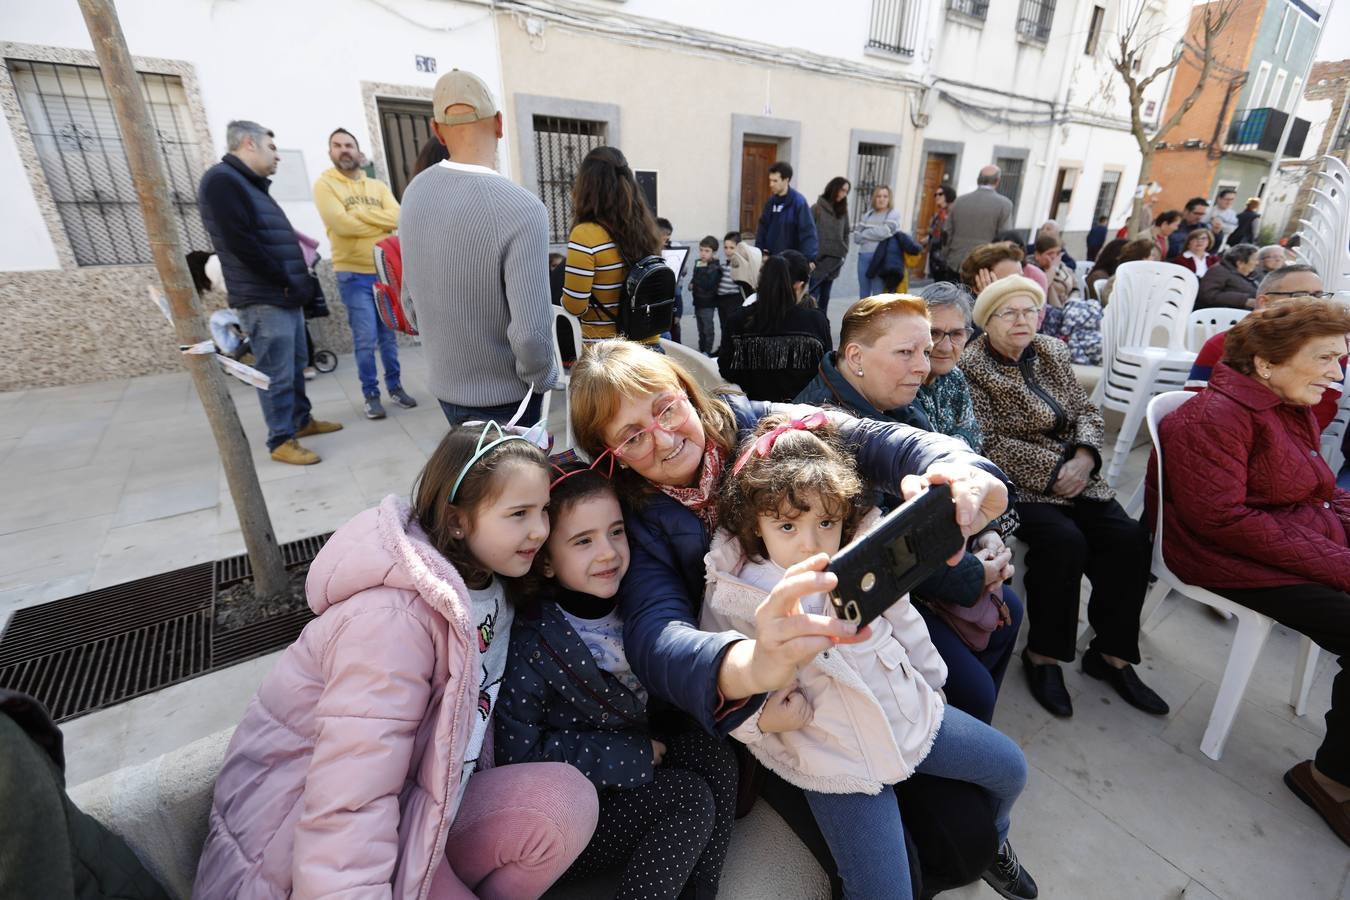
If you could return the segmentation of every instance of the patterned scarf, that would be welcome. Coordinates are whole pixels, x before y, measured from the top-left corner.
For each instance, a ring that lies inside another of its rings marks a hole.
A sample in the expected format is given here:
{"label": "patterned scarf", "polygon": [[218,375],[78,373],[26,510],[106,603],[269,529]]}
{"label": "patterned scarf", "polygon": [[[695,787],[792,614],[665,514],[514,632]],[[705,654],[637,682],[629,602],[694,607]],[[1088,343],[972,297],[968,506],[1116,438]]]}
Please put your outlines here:
{"label": "patterned scarf", "polygon": [[710,437],[706,443],[704,458],[698,484],[694,487],[671,486],[662,484],[658,485],[660,490],[696,514],[712,534],[718,528],[718,502],[723,470],[726,462],[726,453]]}

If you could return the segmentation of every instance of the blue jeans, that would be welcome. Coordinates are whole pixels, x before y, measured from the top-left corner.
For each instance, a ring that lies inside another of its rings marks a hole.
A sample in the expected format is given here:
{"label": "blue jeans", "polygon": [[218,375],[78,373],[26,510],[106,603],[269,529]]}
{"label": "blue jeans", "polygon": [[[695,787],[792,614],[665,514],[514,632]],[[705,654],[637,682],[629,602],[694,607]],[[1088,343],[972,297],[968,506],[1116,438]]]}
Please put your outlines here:
{"label": "blue jeans", "polygon": [[[912,883],[902,821],[893,789],[883,789],[878,795],[803,792],[838,867],[846,898],[871,900],[912,900]],[[948,706],[929,754],[917,768],[917,772],[973,783],[987,790],[995,804],[995,823],[1001,847],[1009,832],[1011,808],[1026,784],[1027,766],[1021,750],[1010,738],[954,707]]]}
{"label": "blue jeans", "polygon": [[[520,401],[501,405],[485,407],[473,407],[456,405],[443,400],[439,400],[440,405],[450,425],[455,426],[472,421],[495,421],[504,426],[514,416]],[[518,424],[523,427],[531,426],[539,421],[542,405],[543,395],[535,392]]]}
{"label": "blue jeans", "polygon": [[868,278],[867,272],[876,253],[871,253],[860,253],[858,257],[858,273],[859,297],[863,298],[886,292],[886,287],[883,278]]}
{"label": "blue jeans", "polygon": [[346,308],[352,333],[357,370],[364,397],[379,397],[380,393],[375,354],[377,346],[384,370],[386,385],[391,393],[401,386],[396,332],[385,325],[377,313],[373,295],[376,276],[372,274],[338,271],[336,275],[340,296]]}
{"label": "blue jeans", "polygon": [[243,330],[248,338],[255,358],[254,367],[270,377],[271,381],[269,390],[258,390],[259,400],[268,430],[267,445],[270,451],[288,440],[309,421],[311,408],[305,392],[303,371],[308,361],[308,347],[302,309],[261,304],[237,308]]}
{"label": "blue jeans", "polygon": [[945,621],[925,603],[914,604],[927,625],[931,639],[948,668],[948,679],[943,688],[949,704],[986,723],[990,723],[1003,677],[1013,653],[1016,640],[1024,615],[1024,604],[1011,589],[1004,586],[1003,599],[1012,618],[1012,624],[995,630],[990,636],[988,646],[982,651],[973,651]]}

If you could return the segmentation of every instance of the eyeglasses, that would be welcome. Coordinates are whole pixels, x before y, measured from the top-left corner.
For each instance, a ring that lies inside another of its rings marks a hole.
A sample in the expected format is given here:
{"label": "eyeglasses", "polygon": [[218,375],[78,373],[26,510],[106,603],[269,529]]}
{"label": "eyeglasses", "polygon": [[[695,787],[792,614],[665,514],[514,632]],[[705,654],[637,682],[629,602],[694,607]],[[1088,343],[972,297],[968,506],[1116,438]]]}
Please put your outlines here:
{"label": "eyeglasses", "polygon": [[658,429],[668,434],[672,434],[686,424],[692,412],[692,406],[684,394],[680,394],[672,399],[660,409],[651,424],[633,434],[616,446],[609,448],[617,459],[629,462],[639,462],[644,460],[654,452],[656,446],[653,432]]}
{"label": "eyeglasses", "polygon": [[968,340],[970,332],[966,327],[949,331],[944,331],[935,329],[931,331],[931,338],[934,348],[940,345],[945,341],[949,341],[953,347],[961,346]]}
{"label": "eyeglasses", "polygon": [[1336,296],[1336,292],[1323,290],[1321,291],[1271,291],[1265,292],[1265,296],[1270,297],[1307,297],[1312,299],[1323,300],[1331,299]]}
{"label": "eyeglasses", "polygon": [[1034,321],[1039,317],[1040,309],[1039,305],[1034,307],[1021,309],[1008,309],[992,315],[991,318],[996,318],[1005,323],[1010,324],[1018,320],[1024,319],[1030,321]]}

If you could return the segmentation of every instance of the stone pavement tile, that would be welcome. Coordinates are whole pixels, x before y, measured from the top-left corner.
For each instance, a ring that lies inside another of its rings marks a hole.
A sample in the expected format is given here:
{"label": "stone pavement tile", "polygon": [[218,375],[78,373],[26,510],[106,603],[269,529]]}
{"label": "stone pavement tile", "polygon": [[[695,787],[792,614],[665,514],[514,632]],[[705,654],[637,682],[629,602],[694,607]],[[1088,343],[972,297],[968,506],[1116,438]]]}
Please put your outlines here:
{"label": "stone pavement tile", "polygon": [[[260,683],[281,655],[279,651],[80,717],[63,724],[68,762],[67,783],[73,786],[127,765],[140,763],[237,724]],[[112,737],[115,747],[102,747],[105,736]]]}
{"label": "stone pavement tile", "polygon": [[[1201,604],[1173,593],[1166,602],[1171,608],[1167,610],[1167,617],[1148,639],[1157,649],[1157,653],[1216,685],[1220,683],[1237,627],[1236,620],[1222,621]],[[1289,703],[1300,636],[1278,625],[1272,631],[1262,651],[1244,699],[1261,707],[1314,734],[1325,734],[1322,719],[1330,704],[1330,682],[1321,668],[1309,699],[1307,717],[1296,717]]]}
{"label": "stone pavement tile", "polygon": [[353,478],[367,504],[374,505],[391,493],[404,498],[410,498],[413,484],[425,461],[421,453],[403,455],[391,458],[377,459],[350,467]]}
{"label": "stone pavement tile", "polygon": [[98,551],[91,586],[97,588],[121,583],[203,562],[214,561],[218,555],[218,511],[214,507],[109,529]]}
{"label": "stone pavement tile", "polygon": [[104,432],[105,423],[98,421],[77,420],[47,424],[34,424],[27,428],[18,444],[7,456],[5,463],[7,474],[37,477],[46,477],[56,472],[88,465],[92,459]]}
{"label": "stone pavement tile", "polygon": [[[1110,706],[1084,703],[1072,720],[1051,722],[1025,749],[1029,760],[1060,783],[1085,804],[1097,810],[1172,864],[1226,900],[1241,900],[1289,896],[1290,874],[1296,872],[1303,887],[1302,897],[1333,898],[1350,863],[1344,847],[1322,824],[1313,825],[1292,817],[1247,791],[1235,790],[1229,778],[1209,763],[1195,760],[1151,730],[1138,727],[1146,716],[1129,714],[1118,701]],[[1104,845],[1093,859],[1095,864],[1110,849]]]}
{"label": "stone pavement tile", "polygon": [[32,529],[114,513],[118,508],[124,489],[125,468],[108,470],[101,467],[90,466],[63,471],[58,479],[49,480],[26,476],[22,479],[5,477],[0,487],[4,500],[0,507],[0,544],[7,540],[6,536]]}
{"label": "stone pavement tile", "polygon": [[[362,491],[353,480],[349,468],[334,466],[326,470],[266,483],[264,490],[274,531],[279,541],[286,542],[331,531],[370,505],[365,501]],[[222,497],[218,520],[219,526],[231,525],[237,530],[237,518],[233,501]],[[306,469],[322,470],[326,464],[321,464]],[[221,531],[230,531],[229,527],[221,527]]]}
{"label": "stone pavement tile", "polygon": [[[2,464],[8,455],[19,443],[21,439],[18,435],[6,437],[0,435],[0,464]],[[3,418],[3,412],[0,412],[0,418]]]}
{"label": "stone pavement tile", "polygon": [[197,474],[189,480],[162,483],[156,486],[127,492],[123,495],[117,509],[114,525],[118,527],[165,518],[199,510],[215,509],[219,501],[219,489],[217,472],[212,469]]}
{"label": "stone pavement tile", "polygon": [[[1093,806],[1082,801],[1032,760],[1027,787],[1015,807],[1010,839],[1019,858],[1037,882],[1043,900],[1146,900],[1178,897],[1191,877]],[[983,900],[994,895],[981,881],[960,890],[942,894],[955,900]]]}
{"label": "stone pavement tile", "polygon": [[111,526],[112,515],[108,514],[28,530],[5,536],[0,542],[0,591],[28,585],[39,586],[49,581],[88,574]]}
{"label": "stone pavement tile", "polygon": [[4,630],[10,616],[20,608],[50,602],[87,591],[92,571],[86,571],[60,578],[39,580],[9,588],[0,590],[0,631]]}
{"label": "stone pavement tile", "polygon": [[1200,744],[1218,692],[1217,686],[1206,683],[1184,706],[1174,713],[1161,738],[1190,757],[1229,778],[1234,787],[1252,793],[1291,817],[1311,826],[1320,825],[1321,819],[1287,789],[1282,780],[1283,773],[1297,762],[1313,756],[1321,742],[1320,738],[1251,703],[1241,704],[1220,760],[1212,761],[1201,752]]}

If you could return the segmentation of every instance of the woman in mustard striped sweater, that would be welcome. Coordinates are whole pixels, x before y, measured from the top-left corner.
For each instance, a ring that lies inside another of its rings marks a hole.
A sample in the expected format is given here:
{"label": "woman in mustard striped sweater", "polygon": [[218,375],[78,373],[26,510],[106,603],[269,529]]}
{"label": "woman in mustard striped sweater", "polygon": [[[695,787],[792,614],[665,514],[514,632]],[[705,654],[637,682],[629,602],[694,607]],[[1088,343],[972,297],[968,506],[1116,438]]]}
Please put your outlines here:
{"label": "woman in mustard striped sweater", "polygon": [[[630,264],[660,251],[662,241],[653,216],[640,191],[634,175],[620,150],[602,145],[590,151],[580,165],[572,191],[574,218],[567,249],[562,305],[570,313],[581,318],[583,342],[587,345],[618,336],[614,320]],[[659,348],[659,337],[653,336],[643,343]]]}

